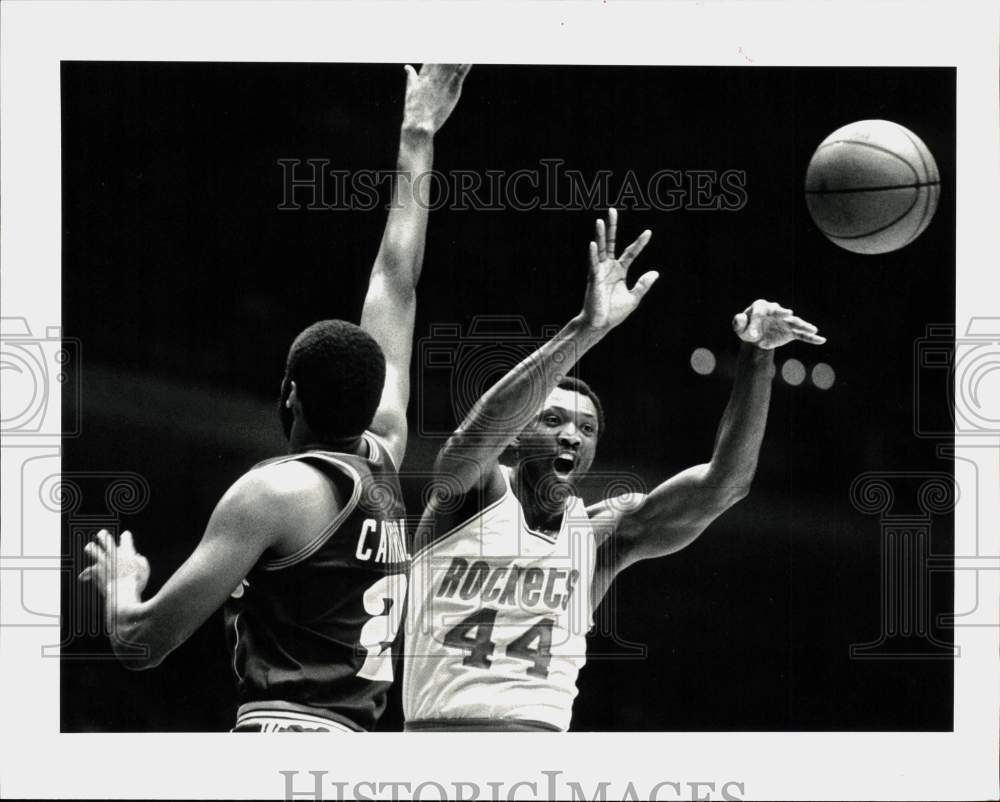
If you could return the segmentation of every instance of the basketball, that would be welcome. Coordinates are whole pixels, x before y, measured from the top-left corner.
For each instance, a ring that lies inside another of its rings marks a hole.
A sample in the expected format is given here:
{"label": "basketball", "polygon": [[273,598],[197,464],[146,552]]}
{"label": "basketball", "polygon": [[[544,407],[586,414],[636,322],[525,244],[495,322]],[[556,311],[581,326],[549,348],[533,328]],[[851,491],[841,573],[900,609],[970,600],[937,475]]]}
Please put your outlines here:
{"label": "basketball", "polygon": [[926,229],[936,210],[939,194],[939,173],[933,156],[920,138],[903,126],[884,120],[862,120],[839,128],[822,141],[812,156],[806,173],[805,188],[806,205],[815,224],[830,241],[849,251],[862,254],[883,254],[902,248],[914,240]]}

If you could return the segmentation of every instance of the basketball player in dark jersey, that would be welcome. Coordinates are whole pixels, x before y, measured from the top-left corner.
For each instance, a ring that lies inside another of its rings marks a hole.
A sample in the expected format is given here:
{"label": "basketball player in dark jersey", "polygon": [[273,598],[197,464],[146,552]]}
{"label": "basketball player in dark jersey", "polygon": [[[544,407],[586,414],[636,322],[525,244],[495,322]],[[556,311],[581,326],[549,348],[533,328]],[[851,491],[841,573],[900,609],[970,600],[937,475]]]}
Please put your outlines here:
{"label": "basketball player in dark jersey", "polygon": [[[365,299],[360,326],[342,321],[323,321],[306,328],[291,345],[278,405],[290,452],[255,467],[235,482],[218,504],[195,551],[152,598],[141,600],[150,569],[126,530],[119,543],[105,530],[85,547],[91,563],[80,575],[82,581],[94,581],[105,599],[107,625],[115,651],[132,669],[156,666],[224,603],[241,703],[236,731],[335,731],[372,729],[384,709],[386,692],[393,678],[392,651],[404,606],[409,562],[397,470],[404,456],[416,285],[421,271],[429,204],[429,184],[415,177],[432,169],[434,136],[455,108],[469,65],[424,65],[419,74],[409,65],[393,202]],[[138,645],[145,657],[131,656]]]}
{"label": "basketball player in dark jersey", "polygon": [[593,463],[605,420],[599,400],[585,383],[566,376],[577,360],[634,312],[659,275],[647,272],[628,288],[627,269],[651,239],[648,230],[616,257],[617,214],[611,209],[607,225],[599,219],[590,249],[590,272],[582,309],[557,335],[516,366],[482,396],[438,455],[436,470],[451,477],[450,491],[460,497],[433,496],[421,520],[412,559],[403,695],[406,730],[568,730],[579,671],[586,659],[585,637],[594,613],[615,576],[636,561],[671,554],[689,544],[714,520],[749,491],[764,433],[774,369],[773,350],[793,341],[819,345],[825,342],[814,326],[777,304],[758,300],[731,321],[741,344],[732,394],[719,426],[711,460],[675,475],[646,494],[615,496],[586,507],[575,490]]}

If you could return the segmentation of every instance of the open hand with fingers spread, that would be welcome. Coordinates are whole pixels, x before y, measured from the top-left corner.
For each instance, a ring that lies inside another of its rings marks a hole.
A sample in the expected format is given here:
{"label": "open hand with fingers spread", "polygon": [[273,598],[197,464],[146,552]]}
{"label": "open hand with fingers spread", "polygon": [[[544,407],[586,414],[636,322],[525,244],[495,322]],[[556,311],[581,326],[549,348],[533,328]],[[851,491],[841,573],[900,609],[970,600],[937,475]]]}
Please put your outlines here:
{"label": "open hand with fingers spread", "polygon": [[794,315],[792,310],[762,299],[757,299],[746,310],[734,316],[732,323],[733,328],[739,338],[764,350],[772,350],[795,340],[821,346],[827,339],[819,334],[816,326]]}
{"label": "open hand with fingers spread", "polygon": [[107,599],[116,595],[119,590],[125,596],[138,600],[149,579],[150,570],[148,560],[135,550],[132,535],[129,531],[122,532],[120,545],[116,545],[114,537],[106,530],[102,529],[91,542],[86,545],[84,551],[92,563],[78,575],[80,581],[94,581],[103,597]]}
{"label": "open hand with fingers spread", "polygon": [[407,81],[404,109],[403,129],[417,130],[432,134],[436,133],[446,121],[458,102],[465,77],[471,68],[470,64],[423,64],[419,73],[410,65],[405,65]]}
{"label": "open hand with fingers spread", "polygon": [[660,275],[655,271],[650,271],[642,275],[629,290],[626,282],[629,266],[642,251],[651,238],[651,231],[645,230],[626,248],[620,257],[616,257],[617,211],[612,207],[609,211],[607,226],[601,218],[596,221],[595,240],[590,242],[589,258],[590,269],[582,316],[584,321],[592,328],[606,330],[613,328],[623,321],[636,309],[643,297]]}

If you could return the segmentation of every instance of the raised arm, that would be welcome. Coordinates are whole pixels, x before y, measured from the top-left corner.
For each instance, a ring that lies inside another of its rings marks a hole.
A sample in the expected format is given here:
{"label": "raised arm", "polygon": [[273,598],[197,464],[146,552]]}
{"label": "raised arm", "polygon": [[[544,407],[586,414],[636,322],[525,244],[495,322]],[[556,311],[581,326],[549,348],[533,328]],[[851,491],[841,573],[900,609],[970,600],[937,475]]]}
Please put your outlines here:
{"label": "raised arm", "polygon": [[607,228],[603,220],[596,220],[595,240],[590,243],[588,281],[582,310],[554,337],[517,365],[484,394],[438,455],[436,470],[453,477],[465,493],[488,480],[502,452],[538,413],[546,397],[584,354],[633,312],[659,275],[648,271],[629,289],[626,282],[628,268],[650,240],[652,234],[645,230],[617,259],[614,252],[618,213],[611,208]]}
{"label": "raised arm", "polygon": [[602,569],[598,578],[600,598],[614,575],[635,561],[673,553],[689,544],[716,518],[748,493],[753,479],[764,434],[774,372],[773,350],[793,340],[814,344],[824,343],[815,326],[795,316],[792,311],[774,303],[759,300],[733,318],[733,329],[742,340],[732,392],[718,428],[711,460],[675,475],[645,496],[611,499],[591,508],[592,520],[603,524]]}
{"label": "raised arm", "polygon": [[398,467],[404,455],[407,435],[406,413],[409,397],[409,372],[416,304],[415,289],[421,273],[430,198],[430,180],[418,178],[432,169],[434,136],[447,119],[459,99],[463,81],[471,65],[443,65],[425,64],[418,73],[408,64],[405,104],[391,208],[373,269],[361,319],[361,326],[377,340],[386,357],[386,377],[383,394],[370,429],[386,440]]}

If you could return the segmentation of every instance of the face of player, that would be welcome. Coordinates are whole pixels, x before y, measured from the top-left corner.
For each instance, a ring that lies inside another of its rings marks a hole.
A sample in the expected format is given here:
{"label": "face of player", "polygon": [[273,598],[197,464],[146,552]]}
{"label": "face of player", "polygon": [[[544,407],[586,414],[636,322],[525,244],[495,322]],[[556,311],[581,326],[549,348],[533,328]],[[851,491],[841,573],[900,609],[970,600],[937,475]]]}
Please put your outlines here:
{"label": "face of player", "polygon": [[550,394],[537,418],[518,438],[518,459],[522,473],[531,485],[537,487],[543,483],[553,483],[571,488],[589,471],[595,457],[598,434],[598,413],[590,397],[571,390],[557,388]]}

